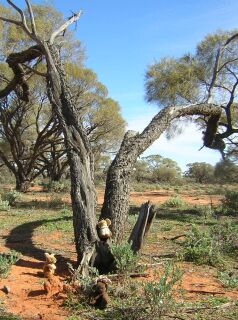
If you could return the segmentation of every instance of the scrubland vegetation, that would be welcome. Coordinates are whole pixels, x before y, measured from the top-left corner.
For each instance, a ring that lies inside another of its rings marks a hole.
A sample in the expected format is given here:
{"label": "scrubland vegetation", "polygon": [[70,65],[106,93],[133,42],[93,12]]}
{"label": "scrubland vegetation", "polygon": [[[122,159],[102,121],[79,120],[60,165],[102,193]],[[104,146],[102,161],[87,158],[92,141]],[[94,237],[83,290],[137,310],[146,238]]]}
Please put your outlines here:
{"label": "scrubland vegetation", "polygon": [[[0,320],[42,318],[53,320],[54,315],[42,314],[44,302],[48,312],[55,307],[58,314],[63,313],[65,319],[103,320],[218,319],[237,320],[238,312],[238,236],[237,145],[237,89],[238,85],[237,30],[216,32],[205,37],[192,52],[176,58],[165,57],[148,66],[145,75],[145,100],[158,105],[159,111],[142,132],[125,131],[126,123],[122,117],[119,104],[109,96],[107,88],[99,80],[94,71],[86,67],[84,47],[67,28],[80,19],[81,11],[66,18],[48,3],[32,5],[25,0],[26,8],[22,9],[9,0],[9,8],[1,4],[0,29],[0,169],[0,215],[1,219],[0,258],[1,295],[0,300]],[[204,162],[188,163],[186,172],[182,172],[175,160],[156,155],[140,158],[145,150],[165,132],[168,137],[176,136],[181,130],[178,119],[192,120],[203,132],[202,146],[219,152],[222,160],[213,166]],[[137,219],[144,198],[154,201],[154,221],[148,226],[145,222],[143,233],[138,233],[144,246],[138,253],[133,252],[128,237]],[[91,300],[96,281],[106,268],[108,281],[103,284],[104,305],[100,307]],[[42,271],[45,252],[53,252],[58,258],[56,276],[52,273],[48,279]],[[108,239],[100,237],[98,220],[104,220],[110,229]],[[58,292],[48,296],[53,279],[58,279]],[[23,309],[16,315],[7,308],[23,304]],[[34,306],[36,314],[25,315],[27,309]],[[104,200],[95,197],[97,187],[98,196],[105,190]],[[23,277],[26,288],[21,288]]]}
{"label": "scrubland vegetation", "polygon": [[[96,310],[89,304],[90,294],[94,279],[99,276],[97,270],[92,269],[89,278],[84,278],[78,273],[77,278],[82,286],[80,291],[76,293],[68,293],[68,297],[64,301],[62,308],[68,310],[70,319],[172,319],[179,315],[180,319],[236,319],[238,309],[237,300],[229,297],[229,292],[237,292],[238,284],[237,258],[238,250],[238,195],[236,189],[237,185],[224,184],[222,189],[217,185],[190,182],[186,185],[167,185],[160,184],[158,190],[171,193],[167,200],[156,205],[156,217],[141,252],[137,256],[132,253],[129,243],[114,244],[111,249],[116,261],[115,272],[117,276],[113,278],[108,290],[110,301],[107,310]],[[68,181],[62,181],[58,184],[53,184],[40,183],[41,192],[36,185],[32,191],[24,194],[16,192],[5,187],[1,192],[1,201],[0,212],[3,233],[7,236],[6,242],[2,239],[1,247],[5,244],[8,248],[8,254],[0,256],[0,271],[2,279],[7,277],[13,264],[23,255],[32,250],[40,250],[51,251],[66,258],[73,254],[73,245],[72,214],[68,200]],[[187,279],[189,272],[196,277],[198,273],[206,274],[210,282],[216,281],[218,288],[214,289],[207,283],[199,292],[193,279]],[[139,206],[132,206],[129,214],[125,236],[129,233],[132,228],[139,211]],[[204,205],[199,204],[199,199],[211,195],[221,196],[221,201],[215,204],[211,202]],[[190,204],[186,202],[186,196],[192,195],[198,198],[198,204]],[[195,288],[191,301],[186,284],[190,282]],[[52,238],[48,241],[41,241],[56,233],[61,234],[60,238]],[[4,319],[15,319],[13,315],[2,312]],[[137,182],[137,186],[143,188],[138,195],[142,195],[146,187]],[[20,245],[14,246],[14,238],[22,240]],[[131,278],[130,274],[140,274],[144,276]],[[36,244],[38,240],[41,245],[33,245],[33,239]],[[215,294],[222,290],[223,294]],[[150,190],[155,185],[150,185]]]}

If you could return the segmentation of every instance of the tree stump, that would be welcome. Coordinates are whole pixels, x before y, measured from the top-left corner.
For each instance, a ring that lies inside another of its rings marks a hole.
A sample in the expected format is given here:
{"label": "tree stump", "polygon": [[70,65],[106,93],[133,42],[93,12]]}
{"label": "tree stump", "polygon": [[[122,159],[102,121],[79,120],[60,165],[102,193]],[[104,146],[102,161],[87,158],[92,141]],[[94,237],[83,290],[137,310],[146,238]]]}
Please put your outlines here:
{"label": "tree stump", "polygon": [[147,235],[152,223],[156,213],[154,209],[154,206],[148,201],[141,206],[139,215],[134,227],[129,238],[129,242],[132,242],[131,247],[134,253],[138,252],[142,247],[146,236]]}

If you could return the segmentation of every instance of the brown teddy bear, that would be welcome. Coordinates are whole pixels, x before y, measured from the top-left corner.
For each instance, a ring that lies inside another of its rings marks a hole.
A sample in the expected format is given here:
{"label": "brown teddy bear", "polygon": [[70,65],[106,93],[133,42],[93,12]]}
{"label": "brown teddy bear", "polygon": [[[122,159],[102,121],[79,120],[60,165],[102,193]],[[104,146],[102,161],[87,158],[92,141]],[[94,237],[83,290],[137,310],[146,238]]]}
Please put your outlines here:
{"label": "brown teddy bear", "polygon": [[57,260],[56,259],[54,255],[54,254],[45,253],[45,257],[46,259],[43,269],[44,276],[45,278],[49,278],[52,275],[54,275],[56,269],[56,265],[55,264]]}
{"label": "brown teddy bear", "polygon": [[90,303],[90,304],[99,309],[104,309],[106,308],[108,303],[109,303],[109,297],[107,292],[108,284],[109,283],[111,283],[111,280],[106,277],[99,277],[96,282],[92,289],[93,289],[91,296]]}
{"label": "brown teddy bear", "polygon": [[103,240],[108,240],[106,239],[111,238],[112,234],[111,229],[110,231],[109,227],[111,224],[111,220],[107,218],[105,219],[103,219],[98,222],[97,226],[98,234],[99,238]]}

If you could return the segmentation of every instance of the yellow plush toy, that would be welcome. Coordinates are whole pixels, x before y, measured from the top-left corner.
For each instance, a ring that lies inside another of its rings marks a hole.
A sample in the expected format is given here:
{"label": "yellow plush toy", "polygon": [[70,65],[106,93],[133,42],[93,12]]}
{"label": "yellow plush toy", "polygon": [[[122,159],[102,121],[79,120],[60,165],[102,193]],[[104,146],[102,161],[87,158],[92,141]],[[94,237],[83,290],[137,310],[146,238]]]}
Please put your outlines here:
{"label": "yellow plush toy", "polygon": [[108,219],[103,219],[98,222],[97,226],[98,230],[98,234],[99,238],[105,240],[111,237],[112,236],[112,232],[110,231],[109,227],[111,224],[111,220],[107,218]]}
{"label": "yellow plush toy", "polygon": [[48,277],[54,274],[56,269],[56,265],[55,264],[57,260],[56,259],[54,255],[54,254],[45,253],[45,257],[46,259],[43,269],[45,279],[46,278],[50,278]]}

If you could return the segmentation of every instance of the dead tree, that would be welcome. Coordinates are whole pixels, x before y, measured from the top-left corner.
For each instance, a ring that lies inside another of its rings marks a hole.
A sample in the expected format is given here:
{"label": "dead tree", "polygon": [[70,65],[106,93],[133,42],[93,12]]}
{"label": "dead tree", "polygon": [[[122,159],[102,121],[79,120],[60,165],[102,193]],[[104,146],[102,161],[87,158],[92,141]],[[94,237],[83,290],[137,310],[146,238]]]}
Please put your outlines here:
{"label": "dead tree", "polygon": [[[49,100],[61,126],[64,136],[71,176],[71,195],[73,215],[74,234],[79,266],[82,273],[86,273],[89,263],[97,260],[97,266],[100,261],[94,257],[96,251],[105,250],[105,245],[102,246],[96,231],[95,195],[93,155],[90,144],[79,114],[76,110],[66,78],[60,55],[60,47],[57,43],[57,39],[67,28],[71,24],[79,19],[81,12],[72,16],[47,39],[43,39],[38,35],[32,9],[29,1],[25,0],[28,8],[30,19],[30,27],[27,22],[23,11],[11,1],[6,1],[19,13],[20,17],[18,21],[2,17],[0,19],[8,23],[13,23],[19,27],[37,44],[23,52],[11,54],[7,60],[14,73],[14,77],[10,85],[0,92],[0,97],[4,97],[14,90],[22,90],[22,100],[27,101],[29,91],[25,79],[24,70],[21,65],[41,56],[45,57],[47,68],[46,80]],[[211,116],[220,114],[220,109],[209,103],[185,106],[168,107],[159,112],[141,134],[129,132],[125,135],[124,141],[108,172],[104,204],[102,210],[102,217],[109,217],[112,221],[112,232],[115,239],[122,239],[128,209],[129,189],[129,182],[132,170],[138,156],[156,140],[170,124],[173,119],[185,116],[200,115]],[[102,260],[106,254],[101,254]]]}

